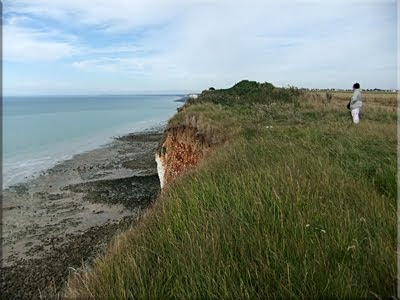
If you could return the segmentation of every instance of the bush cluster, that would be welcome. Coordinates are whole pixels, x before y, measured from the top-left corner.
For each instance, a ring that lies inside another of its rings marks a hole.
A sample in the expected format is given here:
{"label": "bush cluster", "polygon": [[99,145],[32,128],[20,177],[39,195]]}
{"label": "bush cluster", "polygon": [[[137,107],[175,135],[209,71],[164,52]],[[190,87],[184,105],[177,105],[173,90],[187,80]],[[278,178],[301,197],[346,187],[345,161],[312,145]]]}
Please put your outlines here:
{"label": "bush cluster", "polygon": [[191,100],[189,104],[203,102],[210,102],[215,104],[230,105],[268,104],[275,103],[292,103],[297,102],[302,92],[298,89],[293,87],[285,88],[277,88],[272,84],[267,82],[263,83],[255,82],[257,81],[242,80],[229,89],[209,90],[202,93],[199,98],[195,100]]}

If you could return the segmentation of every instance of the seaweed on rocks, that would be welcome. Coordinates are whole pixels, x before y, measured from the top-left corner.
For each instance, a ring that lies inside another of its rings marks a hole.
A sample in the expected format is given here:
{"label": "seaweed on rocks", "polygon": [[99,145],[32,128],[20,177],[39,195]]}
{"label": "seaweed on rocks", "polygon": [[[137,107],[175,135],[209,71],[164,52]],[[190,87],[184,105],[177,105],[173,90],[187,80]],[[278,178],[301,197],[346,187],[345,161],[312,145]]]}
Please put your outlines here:
{"label": "seaweed on rocks", "polygon": [[160,190],[158,175],[154,174],[155,175],[141,176],[134,176],[126,178],[113,179],[109,180],[100,180],[67,186],[66,188],[76,193],[86,193],[83,199],[94,202],[99,202],[111,204],[121,204],[128,208],[132,209],[137,207],[146,208],[151,202]]}

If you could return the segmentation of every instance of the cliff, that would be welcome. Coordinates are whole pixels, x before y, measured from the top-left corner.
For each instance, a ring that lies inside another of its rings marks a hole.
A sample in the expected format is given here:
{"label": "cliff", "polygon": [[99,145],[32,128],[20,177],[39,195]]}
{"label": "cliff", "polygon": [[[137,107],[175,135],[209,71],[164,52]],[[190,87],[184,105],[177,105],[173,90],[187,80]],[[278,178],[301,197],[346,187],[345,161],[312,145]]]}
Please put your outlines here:
{"label": "cliff", "polygon": [[163,139],[156,154],[157,169],[160,181],[161,189],[169,182],[185,171],[196,166],[211,148],[211,143],[207,141],[206,137],[197,128],[188,126],[178,126],[167,129]]}
{"label": "cliff", "polygon": [[66,298],[166,298],[231,298],[236,299],[303,298],[310,294],[317,298],[365,298],[373,295],[380,298],[396,297],[396,225],[397,173],[396,130],[397,115],[392,106],[368,103],[368,113],[359,126],[349,126],[351,118],[345,111],[345,102],[334,93],[330,102],[295,89],[274,88],[271,84],[243,81],[228,89],[208,91],[188,103],[170,120],[157,152],[160,176],[164,189],[158,200],[129,231],[119,236],[103,258],[96,260],[91,270],[76,277],[76,283],[69,283],[70,292]]}

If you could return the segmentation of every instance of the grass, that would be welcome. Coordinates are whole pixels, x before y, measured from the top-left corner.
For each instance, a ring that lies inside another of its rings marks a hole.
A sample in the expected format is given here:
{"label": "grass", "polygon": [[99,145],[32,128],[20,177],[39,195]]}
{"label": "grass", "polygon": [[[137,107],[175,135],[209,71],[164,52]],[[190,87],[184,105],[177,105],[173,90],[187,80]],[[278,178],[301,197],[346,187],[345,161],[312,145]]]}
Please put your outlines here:
{"label": "grass", "polygon": [[[316,298],[324,297],[357,298],[389,297],[396,294],[396,144],[396,111],[389,105],[366,101],[363,118],[358,126],[352,125],[344,100],[333,97],[329,102],[323,97],[297,93],[283,101],[275,101],[265,96],[265,90],[252,92],[252,88],[260,88],[250,84],[250,90],[240,91],[240,101],[235,100],[235,91],[229,90],[208,92],[200,101],[189,105],[171,120],[169,126],[191,125],[211,135],[218,134],[225,139],[218,139],[219,147],[193,171],[187,172],[168,186],[155,204],[146,214],[139,225],[119,236],[104,256],[97,260],[92,270],[75,275],[70,281],[67,295],[72,297],[120,299],[135,298]],[[211,94],[216,92],[218,100],[225,92],[227,101],[221,104]],[[246,93],[254,94],[246,99]],[[294,93],[286,90],[285,95]]]}

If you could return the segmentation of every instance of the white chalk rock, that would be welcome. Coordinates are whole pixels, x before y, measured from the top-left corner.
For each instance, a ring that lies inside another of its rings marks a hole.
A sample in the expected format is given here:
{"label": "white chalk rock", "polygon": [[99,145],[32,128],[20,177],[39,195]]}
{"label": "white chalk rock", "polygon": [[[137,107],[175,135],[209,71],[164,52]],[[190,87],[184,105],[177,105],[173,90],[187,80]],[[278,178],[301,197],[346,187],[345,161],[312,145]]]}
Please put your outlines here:
{"label": "white chalk rock", "polygon": [[156,156],[155,158],[157,165],[157,171],[160,182],[160,185],[161,189],[163,188],[164,184],[164,180],[165,168],[162,161],[160,156],[156,152]]}

